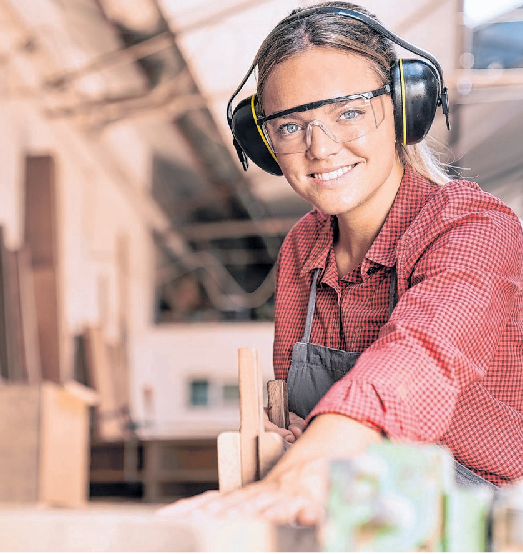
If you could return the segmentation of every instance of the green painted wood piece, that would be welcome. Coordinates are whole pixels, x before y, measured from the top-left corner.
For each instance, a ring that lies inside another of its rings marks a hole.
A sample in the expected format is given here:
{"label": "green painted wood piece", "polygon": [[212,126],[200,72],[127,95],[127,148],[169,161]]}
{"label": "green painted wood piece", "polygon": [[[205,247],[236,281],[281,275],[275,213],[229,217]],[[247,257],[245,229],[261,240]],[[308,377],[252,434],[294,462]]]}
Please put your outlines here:
{"label": "green painted wood piece", "polygon": [[371,446],[366,454],[354,460],[341,460],[332,462],[330,472],[330,486],[326,519],[323,529],[323,543],[325,551],[435,551],[484,550],[487,520],[491,497],[482,490],[477,492],[458,488],[454,483],[454,470],[452,457],[444,450],[434,445],[405,445],[386,442]]}

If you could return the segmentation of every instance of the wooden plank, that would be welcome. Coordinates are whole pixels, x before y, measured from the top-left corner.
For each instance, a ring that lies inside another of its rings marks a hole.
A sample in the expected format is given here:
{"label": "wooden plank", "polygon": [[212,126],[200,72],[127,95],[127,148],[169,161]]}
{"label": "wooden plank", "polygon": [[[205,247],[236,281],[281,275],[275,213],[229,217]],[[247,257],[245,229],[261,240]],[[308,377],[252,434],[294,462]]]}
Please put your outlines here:
{"label": "wooden plank", "polygon": [[219,488],[220,492],[229,492],[241,488],[242,484],[241,459],[240,456],[240,432],[224,432],[219,435],[217,440],[218,452],[218,472]]}
{"label": "wooden plank", "polygon": [[21,382],[28,382],[28,377],[26,367],[25,346],[23,332],[22,313],[20,279],[17,252],[6,249],[5,254],[5,272],[7,295],[5,301],[7,327],[6,327],[8,363],[8,368],[12,381]]}
{"label": "wooden plank", "polygon": [[115,345],[114,352],[115,357],[114,376],[117,397],[116,401],[122,412],[127,414],[130,424],[130,378],[129,347],[130,305],[131,300],[130,291],[130,252],[129,235],[121,233],[117,237],[115,245],[118,304],[118,341]]}
{"label": "wooden plank", "polygon": [[7,282],[6,255],[6,250],[4,242],[4,230],[2,226],[0,226],[0,373],[3,379],[10,380],[11,376],[9,371],[8,354],[8,345],[7,330],[9,324],[7,314],[7,305],[6,307],[8,293]]}
{"label": "wooden plank", "polygon": [[112,370],[107,348],[100,327],[89,327],[85,332],[86,355],[92,387],[99,395],[99,402],[95,409],[96,417],[95,432],[96,438],[104,440],[117,440],[123,438],[123,427],[124,419],[116,400],[115,384],[112,377]]}
{"label": "wooden plank", "polygon": [[38,341],[40,348],[40,360],[43,380],[59,383],[61,382],[61,364],[58,296],[56,268],[50,266],[46,267],[38,266],[33,269],[33,275],[35,290],[35,302],[37,318],[38,336]]}
{"label": "wooden plank", "polygon": [[287,384],[284,380],[270,380],[267,382],[268,404],[268,417],[271,422],[281,428],[287,429],[289,425],[288,396]]}
{"label": "wooden plank", "polygon": [[238,353],[239,387],[240,391],[240,450],[242,481],[243,486],[259,479],[258,442],[258,437],[263,431],[262,382],[258,351],[254,348],[239,348]]}
{"label": "wooden plank", "polygon": [[106,342],[105,346],[107,361],[107,373],[104,379],[112,383],[112,393],[114,397],[112,401],[114,408],[119,415],[122,433],[128,438],[136,431],[131,428],[130,399],[130,388],[128,366],[127,346],[120,341],[111,343]]}
{"label": "wooden plank", "polygon": [[42,379],[38,326],[36,307],[36,303],[34,279],[30,249],[26,246],[19,250],[17,254],[19,281],[20,285],[20,300],[22,317],[23,335],[27,380],[29,384],[38,384]]}
{"label": "wooden plank", "polygon": [[27,156],[25,162],[24,203],[24,244],[30,249],[34,273],[35,301],[42,376],[44,380],[60,383],[62,380],[61,376],[63,356],[61,352],[61,325],[58,247],[57,228],[56,174],[53,156],[47,155],[41,156]]}
{"label": "wooden plank", "polygon": [[30,247],[32,254],[34,267],[56,267],[58,260],[57,249],[56,197],[55,170],[54,157],[47,155],[41,156],[27,156],[25,160],[24,221],[24,243]]}
{"label": "wooden plank", "polygon": [[52,383],[41,383],[41,407],[39,463],[39,500],[53,505],[70,507],[82,505],[88,499],[89,467],[89,425],[88,408],[83,400]]}
{"label": "wooden plank", "polygon": [[38,502],[38,458],[40,403],[40,392],[38,386],[29,386],[21,384],[5,384],[0,389],[0,502]]}
{"label": "wooden plank", "polygon": [[118,508],[91,508],[87,510],[73,510],[69,509],[55,510],[30,509],[8,510],[0,508],[0,535],[2,539],[2,550],[7,551],[73,552],[78,551],[105,552],[286,552],[318,552],[318,543],[315,529],[286,526],[276,526],[266,521],[242,518],[226,519],[201,517],[191,520],[155,513],[150,509],[126,506]]}

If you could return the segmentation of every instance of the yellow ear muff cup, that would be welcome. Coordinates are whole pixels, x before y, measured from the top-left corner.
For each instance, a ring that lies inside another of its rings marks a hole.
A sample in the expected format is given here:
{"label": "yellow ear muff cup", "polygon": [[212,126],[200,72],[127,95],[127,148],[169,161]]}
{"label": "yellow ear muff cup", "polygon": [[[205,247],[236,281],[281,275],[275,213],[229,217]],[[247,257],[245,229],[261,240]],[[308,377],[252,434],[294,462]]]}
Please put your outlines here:
{"label": "yellow ear muff cup", "polygon": [[252,101],[251,96],[239,102],[233,113],[231,127],[233,135],[245,153],[255,164],[268,173],[279,176],[283,174],[275,158],[265,140],[256,123],[251,105]]}
{"label": "yellow ear muff cup", "polygon": [[397,143],[409,145],[420,142],[427,134],[433,122],[438,104],[439,88],[439,81],[435,70],[429,63],[418,59],[401,59],[391,69],[391,84],[396,137]]}

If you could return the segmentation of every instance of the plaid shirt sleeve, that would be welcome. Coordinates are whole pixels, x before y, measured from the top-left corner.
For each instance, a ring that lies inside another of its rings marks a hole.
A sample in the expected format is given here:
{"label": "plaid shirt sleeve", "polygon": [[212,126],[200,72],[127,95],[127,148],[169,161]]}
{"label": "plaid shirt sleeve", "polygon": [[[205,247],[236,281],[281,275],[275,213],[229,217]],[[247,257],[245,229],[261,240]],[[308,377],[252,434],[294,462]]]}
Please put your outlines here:
{"label": "plaid shirt sleeve", "polygon": [[[326,394],[307,419],[323,413],[337,413],[345,415],[383,432],[393,440],[441,442],[449,447],[457,459],[483,476],[498,484],[523,476],[523,291],[522,276],[523,242],[520,222],[509,208],[474,185],[457,181],[448,184],[430,198],[396,242],[395,250],[400,300],[389,320],[380,327],[374,340],[365,348],[355,367]],[[289,253],[300,241],[287,244],[281,259],[288,260]],[[281,349],[276,325],[275,355]],[[279,269],[279,287],[283,287],[282,276],[288,269]]]}

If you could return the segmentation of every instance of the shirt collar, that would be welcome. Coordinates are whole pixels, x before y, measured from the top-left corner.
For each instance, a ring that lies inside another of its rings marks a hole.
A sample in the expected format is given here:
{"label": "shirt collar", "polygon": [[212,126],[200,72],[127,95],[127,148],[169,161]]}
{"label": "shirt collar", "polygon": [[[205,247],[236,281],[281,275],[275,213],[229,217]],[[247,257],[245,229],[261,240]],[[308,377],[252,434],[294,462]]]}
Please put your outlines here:
{"label": "shirt collar", "polygon": [[326,266],[330,250],[333,244],[334,230],[337,225],[335,219],[331,216],[327,216],[317,210],[318,232],[318,236],[314,245],[301,271],[301,275],[307,274],[312,270],[316,268],[324,269]]}
{"label": "shirt collar", "polygon": [[[439,189],[439,185],[433,183],[416,172],[411,167],[406,167],[398,192],[385,221],[379,233],[368,251],[361,270],[367,270],[372,263],[390,268],[397,264],[397,246],[400,239],[430,197]],[[327,216],[318,211],[318,223],[319,227],[318,238],[301,271],[302,275],[307,274],[313,269],[318,268],[325,269],[330,251],[333,246],[334,235],[337,224],[334,216]]]}
{"label": "shirt collar", "polygon": [[366,254],[366,259],[376,264],[388,267],[396,266],[398,242],[414,220],[428,200],[440,187],[422,176],[407,165],[395,199],[384,223],[379,233]]}

